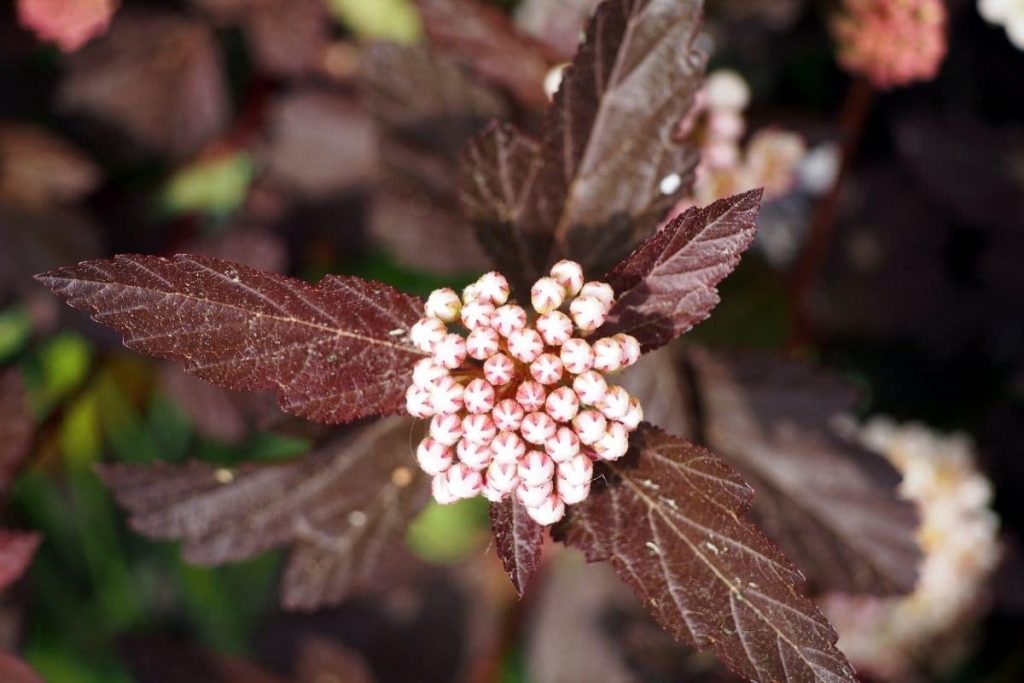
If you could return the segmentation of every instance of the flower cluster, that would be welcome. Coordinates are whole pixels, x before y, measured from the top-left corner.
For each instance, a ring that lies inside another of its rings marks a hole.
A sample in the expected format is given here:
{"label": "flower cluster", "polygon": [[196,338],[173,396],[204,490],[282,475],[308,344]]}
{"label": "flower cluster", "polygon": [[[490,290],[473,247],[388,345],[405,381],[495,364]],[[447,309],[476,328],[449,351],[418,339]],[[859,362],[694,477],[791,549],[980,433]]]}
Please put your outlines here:
{"label": "flower cluster", "polygon": [[74,52],[90,40],[105,31],[118,4],[115,0],[79,0],[75,3],[64,0],[18,0],[18,18],[22,26],[35,32],[40,40],[55,42],[63,52]]}
{"label": "flower cluster", "polygon": [[990,23],[1004,26],[1011,43],[1019,49],[1024,50],[1024,0],[979,0],[978,9],[983,18]]}
{"label": "flower cluster", "polygon": [[[594,461],[620,459],[628,450],[628,434],[637,428],[643,417],[639,400],[604,377],[637,362],[641,349],[635,337],[622,334],[594,340],[589,337],[603,324],[615,299],[609,284],[585,281],[580,264],[562,260],[532,286],[531,294],[532,313],[510,300],[509,282],[499,273],[489,272],[464,290],[461,297],[451,289],[435,290],[426,301],[425,316],[410,329],[410,340],[432,356],[417,363],[407,395],[407,411],[416,418],[431,418],[428,437],[418,445],[417,458],[422,469],[433,478],[433,497],[443,505],[481,494],[494,503],[515,494],[536,522],[551,525],[563,517],[566,505],[582,502],[589,493]],[[465,334],[448,329],[457,324]]]}
{"label": "flower cluster", "polygon": [[745,149],[740,145],[746,132],[745,112],[751,97],[747,83],[737,72],[722,69],[710,74],[680,132],[684,136],[696,134],[703,149],[693,195],[679,204],[673,213],[677,214],[693,206],[705,206],[717,200],[762,186],[767,200],[778,198],[794,188],[798,166],[806,154],[804,142],[798,134],[770,129],[759,131],[752,136]]}
{"label": "flower cluster", "polygon": [[865,446],[885,456],[903,475],[901,494],[919,507],[922,523],[917,537],[924,555],[916,590],[907,597],[890,599],[832,595],[825,602],[825,612],[840,634],[840,647],[856,665],[893,680],[904,680],[918,661],[936,661],[935,641],[962,623],[978,608],[984,594],[984,584],[999,559],[998,519],[989,507],[992,494],[990,482],[975,468],[972,445],[965,437],[939,435],[919,425],[901,426],[879,417],[853,433]]}
{"label": "flower cluster", "polygon": [[833,22],[832,27],[838,46],[840,63],[848,71],[866,76],[878,88],[890,88],[932,79],[936,76],[947,51],[946,31],[947,11],[942,0],[844,0],[843,9]]}

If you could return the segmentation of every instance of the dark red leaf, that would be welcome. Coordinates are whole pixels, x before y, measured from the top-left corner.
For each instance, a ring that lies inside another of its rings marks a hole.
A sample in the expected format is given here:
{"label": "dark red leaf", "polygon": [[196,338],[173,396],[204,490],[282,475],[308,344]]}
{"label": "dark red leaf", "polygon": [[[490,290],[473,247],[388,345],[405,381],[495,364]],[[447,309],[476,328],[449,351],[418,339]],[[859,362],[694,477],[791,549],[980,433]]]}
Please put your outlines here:
{"label": "dark red leaf", "polygon": [[699,152],[694,145],[674,141],[675,129],[691,108],[702,83],[708,49],[699,33],[703,3],[699,0],[608,0],[599,6],[588,27],[587,39],[565,76],[544,124],[542,164],[528,200],[523,224],[548,233],[553,241],[551,260],[565,256],[581,262],[588,271],[603,271],[624,257],[640,241],[651,233],[669,208],[691,187]]}
{"label": "dark red leaf", "polygon": [[28,454],[32,443],[35,424],[29,403],[27,391],[21,374],[14,368],[0,369],[0,495],[6,492]]}
{"label": "dark red leaf", "polygon": [[625,332],[636,337],[646,352],[665,344],[690,330],[693,326],[707,318],[720,300],[716,285],[736,268],[742,254],[753,242],[761,196],[760,189],[718,201],[704,209],[692,208],[642,244],[627,258],[618,264],[605,278],[616,292],[617,299],[606,324],[597,334],[604,336]]}
{"label": "dark red leaf", "polygon": [[122,333],[128,347],[144,353],[181,362],[190,373],[225,388],[252,390],[276,388],[283,410],[317,421],[341,423],[376,414],[400,412],[412,366],[422,355],[407,342],[406,333],[422,311],[420,300],[382,284],[345,276],[328,276],[315,285],[208,257],[180,255],[171,260],[160,257],[128,255],[61,268],[37,278],[73,307],[88,311],[94,319]]}
{"label": "dark red leaf", "polygon": [[45,683],[41,676],[31,669],[29,665],[15,656],[4,652],[0,652],[0,679],[6,683]]}
{"label": "dark red leaf", "polygon": [[439,52],[449,55],[473,69],[483,78],[508,91],[527,108],[542,109],[548,104],[542,83],[551,65],[544,45],[518,31],[502,10],[476,0],[416,0],[428,37]]}
{"label": "dark red leaf", "polygon": [[28,532],[0,530],[0,591],[4,590],[21,577],[29,566],[41,541],[40,535],[33,532]]}
{"label": "dark red leaf", "polygon": [[486,131],[471,141],[464,151],[461,165],[460,196],[464,214],[473,225],[480,241],[502,271],[513,278],[521,291],[528,291],[531,281],[542,271],[549,236],[520,221],[538,169],[538,144],[507,124],[492,124]]}
{"label": "dark red leaf", "polygon": [[544,528],[531,519],[523,506],[513,499],[507,499],[500,503],[491,505],[490,510],[491,527],[495,542],[495,546],[504,568],[520,597],[524,594],[528,582],[536,570],[540,560],[544,534]]}
{"label": "dark red leaf", "polygon": [[2,124],[0,128],[0,201],[25,207],[44,207],[49,204],[74,202],[95,189],[101,180],[101,172],[80,150],[42,128],[27,124]]}
{"label": "dark red leaf", "polygon": [[282,590],[282,604],[290,609],[310,609],[339,602],[353,589],[372,580],[377,563],[404,537],[406,526],[426,502],[429,486],[410,456],[411,421],[393,417],[376,423],[347,438],[339,439],[294,462],[275,465],[246,465],[234,470],[201,463],[176,466],[161,464],[153,466],[108,465],[100,473],[120,504],[130,511],[132,528],[151,538],[181,540],[185,560],[209,566],[239,560],[274,547],[294,543]]}
{"label": "dark red leaf", "polygon": [[912,591],[921,557],[916,538],[919,521],[913,505],[898,497],[899,474],[880,457],[838,437],[830,425],[837,415],[848,413],[856,406],[856,393],[836,378],[797,362],[759,356],[725,357],[695,348],[688,355],[699,400],[704,443],[740,471],[756,491],[752,516],[808,576],[814,589],[849,593],[896,594]]}
{"label": "dark red leaf", "polygon": [[374,125],[367,112],[349,97],[310,90],[287,95],[274,103],[269,114],[269,145],[265,153],[271,178],[306,197],[318,198],[368,185],[375,180],[379,171],[378,147]]}
{"label": "dark red leaf", "polygon": [[168,14],[137,15],[122,13],[117,16],[108,35],[72,58],[70,71],[57,94],[62,107],[88,114],[123,129],[131,138],[149,148],[178,157],[186,156],[223,131],[229,121],[229,103],[220,55],[212,31],[203,22]]}
{"label": "dark red leaf", "polygon": [[326,8],[321,0],[264,0],[245,4],[250,5],[242,15],[243,31],[258,68],[277,76],[299,76],[317,68],[329,43],[330,29]]}
{"label": "dark red leaf", "polygon": [[589,561],[610,561],[620,576],[637,594],[659,623],[679,641],[713,651],[732,670],[755,681],[855,681],[854,672],[834,644],[837,636],[820,612],[800,591],[801,575],[744,515],[754,495],[738,474],[708,451],[645,424],[634,434],[629,457],[605,468],[603,481],[557,531],[567,544],[583,551]]}

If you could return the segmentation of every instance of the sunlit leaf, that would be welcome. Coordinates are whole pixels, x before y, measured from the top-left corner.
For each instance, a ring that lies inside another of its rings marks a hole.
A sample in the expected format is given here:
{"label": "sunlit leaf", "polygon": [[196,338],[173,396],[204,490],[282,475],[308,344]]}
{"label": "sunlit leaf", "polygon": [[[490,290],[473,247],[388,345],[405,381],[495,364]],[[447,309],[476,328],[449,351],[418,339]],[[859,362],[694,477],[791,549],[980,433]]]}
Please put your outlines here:
{"label": "sunlit leaf", "polygon": [[421,35],[422,29],[419,17],[411,0],[376,0],[369,2],[362,0],[327,0],[328,7],[333,14],[356,34],[362,38],[385,40],[406,44],[414,43]]}
{"label": "sunlit leaf", "polygon": [[610,561],[622,580],[634,590],[662,627],[682,642],[713,651],[727,666],[746,678],[759,681],[855,681],[854,672],[834,644],[837,636],[816,607],[799,592],[803,577],[744,516],[754,494],[736,473],[708,451],[645,424],[634,434],[629,457],[606,467],[600,483],[585,502],[575,507],[558,534],[569,545],[582,550],[590,561]]}
{"label": "sunlit leaf", "polygon": [[129,348],[182,363],[190,373],[225,388],[253,390],[276,388],[283,410],[321,422],[346,422],[370,415],[401,411],[411,366],[422,356],[405,338],[422,310],[418,300],[382,284],[344,276],[327,276],[317,286],[209,257],[180,255],[171,260],[152,256],[120,256],[108,261],[92,261],[40,275],[38,279],[74,307],[88,311],[94,319],[122,333]]}

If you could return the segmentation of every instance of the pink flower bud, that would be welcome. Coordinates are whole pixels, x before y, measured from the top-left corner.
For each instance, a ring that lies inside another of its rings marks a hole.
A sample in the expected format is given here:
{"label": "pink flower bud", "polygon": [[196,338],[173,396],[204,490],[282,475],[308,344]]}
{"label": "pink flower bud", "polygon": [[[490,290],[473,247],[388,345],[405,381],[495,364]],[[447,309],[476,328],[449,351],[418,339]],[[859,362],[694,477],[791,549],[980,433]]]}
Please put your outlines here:
{"label": "pink flower bud", "polygon": [[409,332],[409,339],[416,347],[423,351],[428,353],[432,352],[434,346],[444,338],[447,333],[447,329],[443,321],[434,317],[426,317],[421,319],[413,325]]}
{"label": "pink flower bud", "polygon": [[537,330],[541,335],[546,344],[553,346],[559,346],[563,344],[572,337],[573,331],[573,322],[566,314],[556,310],[545,314],[539,317],[536,321],[535,326]]}
{"label": "pink flower bud", "polygon": [[630,335],[620,333],[612,337],[617,340],[623,351],[622,360],[622,367],[626,368],[635,364],[641,358],[641,347],[639,341],[634,337]]}
{"label": "pink flower bud", "polygon": [[426,358],[419,361],[414,365],[413,372],[413,381],[415,385],[425,389],[432,389],[435,383],[443,378],[448,376],[449,373],[447,369],[437,363],[431,358]]}
{"label": "pink flower bud", "polygon": [[607,383],[603,376],[598,372],[594,371],[589,371],[577,376],[573,382],[573,388],[579,399],[582,404],[591,405],[595,405],[601,401],[607,390]]}
{"label": "pink flower bud", "polygon": [[625,427],[621,423],[615,422],[610,422],[605,433],[597,442],[592,445],[594,449],[600,459],[608,461],[616,460],[624,456],[628,450],[628,433]]}
{"label": "pink flower bud", "polygon": [[489,358],[500,350],[500,336],[497,331],[490,327],[483,327],[472,330],[466,338],[466,349],[469,356],[475,359],[483,361]]}
{"label": "pink flower bud", "polygon": [[425,473],[432,476],[445,472],[454,463],[454,457],[451,449],[429,437],[422,440],[417,449],[416,454],[417,462]]}
{"label": "pink flower bud", "polygon": [[570,305],[570,314],[575,324],[580,330],[587,331],[592,331],[597,329],[605,322],[606,314],[604,305],[599,299],[589,296],[580,296],[572,301]]}
{"label": "pink flower bud", "polygon": [[511,399],[504,399],[495,406],[492,412],[492,417],[498,429],[502,431],[518,431],[525,416],[525,411],[518,401]]}
{"label": "pink flower bud", "polygon": [[544,350],[544,342],[540,334],[535,330],[531,328],[526,328],[512,332],[508,337],[508,349],[510,354],[521,362],[530,363],[536,359]]}
{"label": "pink flower bud", "polygon": [[487,301],[481,299],[467,303],[462,307],[461,318],[462,322],[465,327],[472,330],[484,327],[490,326],[492,318],[495,312],[495,308],[493,304]]}
{"label": "pink flower bud", "polygon": [[563,367],[561,361],[558,356],[550,353],[545,353],[537,357],[530,365],[530,371],[533,378],[538,382],[545,385],[552,385],[558,383],[561,379],[563,372]]}
{"label": "pink flower bud", "polygon": [[462,433],[464,438],[472,443],[483,446],[490,444],[497,434],[497,429],[490,415],[486,414],[467,415],[462,422]]}
{"label": "pink flower bud", "polygon": [[643,413],[642,406],[639,399],[631,395],[628,409],[626,414],[620,421],[629,432],[635,431],[643,420]]}
{"label": "pink flower bud", "polygon": [[516,463],[520,457],[526,453],[526,446],[519,434],[512,432],[501,432],[492,441],[490,446],[494,461],[505,463]]}
{"label": "pink flower bud", "polygon": [[593,349],[595,357],[594,364],[594,369],[604,373],[613,372],[620,370],[622,366],[622,359],[624,354],[624,350],[618,341],[613,337],[609,337],[596,340],[593,345]]}
{"label": "pink flower bud", "polygon": [[631,396],[623,387],[614,385],[609,387],[604,397],[595,405],[608,420],[620,420],[624,418],[629,409]]}
{"label": "pink flower bud", "polygon": [[448,334],[438,343],[434,346],[433,357],[436,362],[449,370],[459,368],[464,362],[467,356],[466,343],[464,338],[456,334]]}
{"label": "pink flower bud", "polygon": [[504,305],[496,309],[494,316],[492,318],[492,327],[501,335],[507,338],[514,332],[525,328],[528,320],[526,312],[523,308],[517,305]]}
{"label": "pink flower bud", "polygon": [[459,461],[473,469],[482,470],[488,467],[492,460],[492,455],[489,445],[484,446],[472,442],[465,437],[458,442],[455,451]]}
{"label": "pink flower bud", "polygon": [[472,302],[481,301],[483,298],[479,282],[474,282],[463,289],[462,296],[463,304],[467,304]]}
{"label": "pink flower bud", "polygon": [[458,498],[463,499],[475,497],[483,491],[483,477],[481,473],[461,463],[455,463],[445,474],[450,494]]}
{"label": "pink flower bud", "polygon": [[485,484],[481,495],[490,502],[496,504],[501,502],[506,498],[507,494],[499,489],[493,487],[487,483],[485,475]]}
{"label": "pink flower bud", "polygon": [[478,281],[479,291],[482,299],[485,299],[497,305],[501,305],[506,303],[510,294],[510,287],[508,281],[502,274],[493,271],[483,275]]}
{"label": "pink flower bud", "polygon": [[580,453],[581,444],[578,436],[570,427],[560,427],[557,431],[554,437],[548,439],[545,443],[545,451],[552,459],[555,463],[564,463]]}
{"label": "pink flower bud", "polygon": [[526,415],[520,428],[520,432],[524,440],[531,444],[542,445],[550,438],[556,434],[557,426],[552,418],[544,412],[533,412]]}
{"label": "pink flower bud", "polygon": [[605,417],[600,413],[594,410],[583,410],[573,420],[573,427],[581,442],[586,445],[592,445],[597,443],[606,433],[607,421]]}
{"label": "pink flower bud", "polygon": [[431,391],[431,403],[435,414],[454,414],[463,409],[464,387],[451,377],[446,376],[435,383]]}
{"label": "pink flower bud", "polygon": [[462,402],[468,412],[474,415],[481,415],[485,413],[489,413],[494,406],[495,395],[494,390],[494,386],[486,380],[477,378],[466,385],[466,389],[462,393]]}
{"label": "pink flower bud", "polygon": [[483,367],[485,379],[495,386],[502,386],[511,382],[515,374],[515,366],[513,361],[507,356],[501,353],[494,355],[485,362]]}
{"label": "pink flower bud", "polygon": [[435,440],[445,446],[454,446],[462,436],[462,424],[460,419],[457,415],[451,414],[437,415],[431,419],[430,428],[430,436]]}
{"label": "pink flower bud", "polygon": [[564,342],[560,351],[560,358],[566,371],[572,374],[577,375],[585,372],[589,370],[593,367],[594,359],[594,353],[592,348],[588,342],[582,339],[576,338],[572,338]]}
{"label": "pink flower bud", "polygon": [[546,391],[540,383],[533,381],[526,381],[519,386],[516,393],[516,399],[526,412],[534,412],[542,409],[545,404],[546,396]]}
{"label": "pink flower bud", "polygon": [[537,506],[542,504],[546,499],[552,495],[554,488],[554,483],[550,480],[539,486],[528,486],[524,483],[520,482],[516,489],[516,496],[523,505],[528,508]]}
{"label": "pink flower bud", "polygon": [[503,497],[513,492],[519,484],[518,471],[518,462],[506,462],[492,461],[488,467],[486,474],[486,485],[496,491]]}
{"label": "pink flower bud", "polygon": [[531,290],[531,302],[534,309],[541,314],[545,314],[559,308],[565,300],[566,294],[565,288],[554,279],[549,277],[544,277],[536,281]]}
{"label": "pink flower bud", "polygon": [[560,480],[564,480],[571,485],[577,486],[585,484],[589,484],[593,476],[593,462],[587,455],[579,454],[572,458],[558,465],[558,476]]}
{"label": "pink flower bud", "polygon": [[565,506],[562,500],[559,496],[552,494],[539,504],[534,506],[527,506],[527,512],[531,518],[539,524],[545,526],[555,524],[563,518],[565,513]]}
{"label": "pink flower bud", "polygon": [[449,505],[455,503],[459,498],[453,494],[448,484],[446,472],[434,476],[432,480],[432,495],[436,502],[442,505]]}
{"label": "pink flower bud", "polygon": [[407,390],[406,395],[406,409],[409,415],[418,418],[424,418],[431,417],[434,413],[431,400],[431,391],[412,384]]}
{"label": "pink flower bud", "polygon": [[557,388],[548,395],[545,404],[545,410],[556,422],[569,422],[575,417],[579,409],[579,399],[575,393],[571,388],[562,386]]}
{"label": "pink flower bud", "polygon": [[557,484],[558,494],[564,504],[569,505],[578,504],[587,498],[590,492],[591,485],[589,481],[583,484],[575,485],[568,482],[562,479],[558,479]]}
{"label": "pink flower bud", "polygon": [[462,303],[457,293],[453,290],[448,288],[434,290],[428,297],[425,308],[425,312],[428,317],[436,317],[447,323],[455,322],[459,319]]}
{"label": "pink flower bud", "polygon": [[539,451],[528,451],[524,457],[520,459],[517,472],[520,479],[526,486],[531,487],[541,486],[546,482],[550,483],[555,473],[555,463],[547,454]]}
{"label": "pink flower bud", "polygon": [[611,308],[614,302],[614,291],[608,283],[594,281],[585,283],[580,292],[580,297],[591,297],[600,301],[603,306],[603,310],[607,313]]}
{"label": "pink flower bud", "polygon": [[550,272],[551,277],[566,290],[569,296],[576,296],[580,291],[584,283],[584,276],[582,268],[580,264],[569,260],[562,260],[553,265]]}

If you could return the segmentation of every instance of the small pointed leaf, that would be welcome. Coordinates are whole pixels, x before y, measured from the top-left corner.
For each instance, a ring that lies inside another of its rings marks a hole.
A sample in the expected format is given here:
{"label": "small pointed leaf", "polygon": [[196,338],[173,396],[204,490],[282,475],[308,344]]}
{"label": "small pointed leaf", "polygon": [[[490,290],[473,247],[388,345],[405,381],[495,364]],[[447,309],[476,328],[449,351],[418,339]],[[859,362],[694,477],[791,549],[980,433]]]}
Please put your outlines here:
{"label": "small pointed leaf", "polygon": [[412,365],[422,356],[408,341],[405,335],[422,310],[419,300],[379,283],[343,276],[326,276],[317,286],[210,257],[183,255],[170,258],[128,255],[109,260],[91,261],[43,274],[37,278],[73,307],[89,312],[93,319],[122,333],[127,347],[151,355],[181,362],[190,373],[225,388],[251,390],[276,388],[283,410],[313,420],[339,424],[370,415],[400,412]]}
{"label": "small pointed leaf", "polygon": [[519,596],[524,594],[526,586],[539,564],[543,542],[544,528],[529,517],[524,506],[517,501],[510,498],[491,506],[490,511],[491,526],[497,552]]}
{"label": "small pointed leaf", "polygon": [[619,575],[637,594],[662,627],[680,641],[713,652],[735,672],[751,680],[767,683],[778,681],[855,681],[853,670],[835,644],[837,636],[815,605],[800,593],[801,575],[745,516],[753,494],[737,473],[708,451],[644,423],[634,435],[628,457],[605,468],[603,481],[581,505],[577,505],[558,532],[567,544],[583,551],[589,561],[610,561]]}
{"label": "small pointed leaf", "polygon": [[692,208],[643,243],[604,278],[616,292],[617,299],[606,324],[597,334],[605,337],[622,331],[637,337],[645,352],[662,346],[683,334],[708,317],[720,300],[716,285],[736,268],[742,254],[753,242],[761,196],[759,189],[718,201],[704,209]]}

